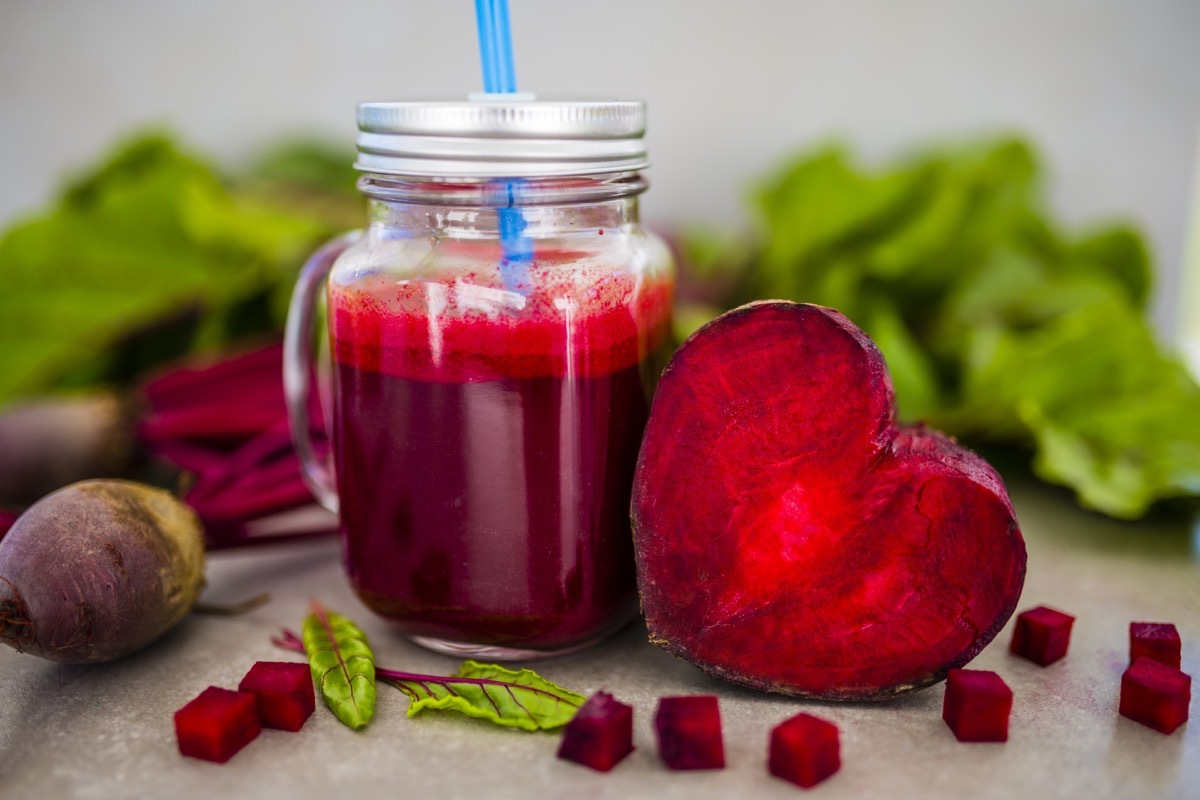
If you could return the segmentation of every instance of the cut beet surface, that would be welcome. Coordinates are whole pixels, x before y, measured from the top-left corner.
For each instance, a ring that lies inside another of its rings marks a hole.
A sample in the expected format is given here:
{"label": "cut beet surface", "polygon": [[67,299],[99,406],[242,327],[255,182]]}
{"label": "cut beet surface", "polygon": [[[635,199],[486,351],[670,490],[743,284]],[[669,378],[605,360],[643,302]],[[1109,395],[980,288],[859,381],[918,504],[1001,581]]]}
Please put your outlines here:
{"label": "cut beet surface", "polygon": [[256,700],[257,712],[263,726],[286,731],[298,731],[315,709],[315,697],[313,681],[309,665],[291,662],[256,662],[239,684],[239,691],[252,694]]}
{"label": "cut beet surface", "polygon": [[838,728],[833,723],[802,713],[785,721],[772,730],[770,738],[768,769],[771,774],[805,788],[810,788],[836,773],[840,767],[840,750]]}
{"label": "cut beet surface", "polygon": [[655,728],[658,740],[660,757],[671,770],[721,769],[725,767],[722,729],[717,696],[709,695],[666,697],[660,699],[655,719]]}
{"label": "cut beet surface", "polygon": [[1008,723],[1013,700],[1013,692],[995,672],[975,670],[951,669],[948,675],[943,710],[943,719],[960,742],[1006,742],[1008,737]]}
{"label": "cut beet surface", "polygon": [[1017,618],[1010,648],[1011,652],[1043,666],[1049,665],[1065,656],[1068,649],[1071,630],[1075,617],[1044,606],[1020,613]]}
{"label": "cut beet surface", "polygon": [[1019,597],[1025,575],[1025,546],[1002,481],[989,464],[934,430],[894,425],[892,387],[881,354],[866,335],[835,310],[771,300],[734,309],[696,332],[674,354],[655,395],[635,478],[633,509],[639,588],[652,641],[721,678],[765,690],[830,699],[878,699],[934,683],[978,654],[1006,623]]}
{"label": "cut beet surface", "polygon": [[1188,719],[1191,696],[1191,677],[1177,669],[1170,667],[1148,658],[1139,658],[1122,675],[1119,709],[1121,715],[1165,734],[1171,734]]}
{"label": "cut beet surface", "polygon": [[1148,658],[1175,669],[1181,668],[1181,638],[1174,624],[1162,623],[1133,622],[1130,626],[1130,664],[1134,663],[1140,658]]}
{"label": "cut beet surface", "polygon": [[589,698],[579,709],[564,730],[557,757],[584,765],[598,771],[607,772],[633,751],[632,707],[615,700],[611,694],[601,691]]}
{"label": "cut beet surface", "polygon": [[174,719],[179,750],[184,755],[223,764],[258,735],[261,729],[254,695],[210,686],[176,713]]}

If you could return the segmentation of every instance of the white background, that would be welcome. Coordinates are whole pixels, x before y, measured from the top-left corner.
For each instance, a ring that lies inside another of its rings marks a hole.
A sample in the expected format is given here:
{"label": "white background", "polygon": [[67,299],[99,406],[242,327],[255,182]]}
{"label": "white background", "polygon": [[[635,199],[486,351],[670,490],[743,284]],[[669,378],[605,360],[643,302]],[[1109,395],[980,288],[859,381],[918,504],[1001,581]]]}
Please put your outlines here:
{"label": "white background", "polygon": [[[793,149],[835,136],[847,137],[869,159],[887,158],[931,141],[998,130],[1023,130],[1040,145],[1051,169],[1052,204],[1073,224],[1114,215],[1130,216],[1148,229],[1161,268],[1155,319],[1166,334],[1180,321],[1176,303],[1200,123],[1200,0],[854,0],[802,1],[511,0],[518,80],[522,89],[645,98],[650,104],[651,190],[643,207],[650,222],[709,221],[733,227],[746,221],[745,197],[756,180]],[[352,143],[355,101],[463,94],[481,85],[471,0],[192,0],[0,0],[0,225],[47,202],[64,176],[106,151],[117,137],[145,124],[160,123],[181,133],[194,147],[233,165],[282,133],[311,130]]]}

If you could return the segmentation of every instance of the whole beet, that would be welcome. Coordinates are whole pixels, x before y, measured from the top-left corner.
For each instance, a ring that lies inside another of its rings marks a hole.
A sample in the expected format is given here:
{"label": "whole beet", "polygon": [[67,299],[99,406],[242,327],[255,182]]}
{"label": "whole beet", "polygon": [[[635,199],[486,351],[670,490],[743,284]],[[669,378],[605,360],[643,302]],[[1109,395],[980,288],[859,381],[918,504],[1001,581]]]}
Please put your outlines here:
{"label": "whole beet", "polygon": [[201,525],[192,510],[165,491],[125,480],[93,480],[76,483],[50,494],[26,510],[0,542],[0,640],[19,651],[66,663],[93,663],[116,659],[142,648],[177,624],[195,604],[203,584],[204,546]]}

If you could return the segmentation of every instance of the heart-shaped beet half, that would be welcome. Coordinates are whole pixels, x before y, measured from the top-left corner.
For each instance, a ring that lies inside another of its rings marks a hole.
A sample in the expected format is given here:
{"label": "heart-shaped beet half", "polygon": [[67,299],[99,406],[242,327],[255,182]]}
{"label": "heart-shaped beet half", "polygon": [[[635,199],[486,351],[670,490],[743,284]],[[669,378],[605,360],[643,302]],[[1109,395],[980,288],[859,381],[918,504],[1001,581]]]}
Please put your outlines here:
{"label": "heart-shaped beet half", "polygon": [[894,424],[892,385],[881,353],[867,336],[837,311],[810,305],[768,300],[737,308],[700,329],[676,351],[658,386],[639,459],[633,494],[634,533],[643,608],[653,642],[722,678],[764,690],[831,699],[874,699],[930,685],[969,661],[999,632],[1016,606],[1025,578],[1025,545],[1001,478],[984,460],[935,430]]}

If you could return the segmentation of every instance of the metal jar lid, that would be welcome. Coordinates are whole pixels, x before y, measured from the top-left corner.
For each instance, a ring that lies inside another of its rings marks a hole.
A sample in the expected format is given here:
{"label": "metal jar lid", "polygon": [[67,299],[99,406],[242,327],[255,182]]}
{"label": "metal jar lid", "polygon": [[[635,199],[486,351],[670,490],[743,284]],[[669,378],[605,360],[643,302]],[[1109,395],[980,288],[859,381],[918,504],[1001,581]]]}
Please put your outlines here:
{"label": "metal jar lid", "polygon": [[358,104],[357,169],[363,172],[428,177],[538,177],[597,174],[634,171],[647,166],[644,139],[646,108],[642,101],[583,101],[533,100],[519,94],[515,98],[462,101],[373,102]]}

